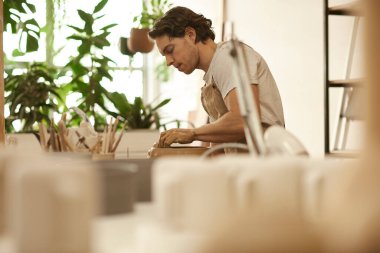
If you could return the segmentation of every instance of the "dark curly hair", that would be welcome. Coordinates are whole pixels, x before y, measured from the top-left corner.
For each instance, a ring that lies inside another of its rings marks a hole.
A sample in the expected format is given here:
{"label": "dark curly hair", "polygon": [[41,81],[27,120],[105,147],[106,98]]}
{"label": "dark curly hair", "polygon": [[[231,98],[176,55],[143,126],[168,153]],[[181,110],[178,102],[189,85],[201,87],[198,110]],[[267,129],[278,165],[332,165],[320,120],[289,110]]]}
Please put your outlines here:
{"label": "dark curly hair", "polygon": [[200,41],[204,42],[209,38],[213,40],[215,39],[215,34],[212,29],[212,21],[206,18],[201,14],[196,14],[191,10],[185,7],[178,6],[171,9],[163,16],[155,22],[153,27],[149,33],[149,36],[153,39],[161,36],[166,35],[170,37],[181,37],[185,36],[185,29],[188,27],[192,27],[196,32],[196,42]]}

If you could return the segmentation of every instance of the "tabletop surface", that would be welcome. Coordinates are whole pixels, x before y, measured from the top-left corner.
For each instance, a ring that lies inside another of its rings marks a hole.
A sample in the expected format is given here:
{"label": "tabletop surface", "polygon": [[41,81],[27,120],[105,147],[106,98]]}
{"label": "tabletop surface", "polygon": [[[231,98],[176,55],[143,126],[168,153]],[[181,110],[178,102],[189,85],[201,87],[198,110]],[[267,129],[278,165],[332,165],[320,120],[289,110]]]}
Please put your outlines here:
{"label": "tabletop surface", "polygon": [[[134,211],[129,213],[123,214],[105,216],[101,216],[95,219],[92,233],[93,249],[94,253],[136,253],[136,237],[137,231],[140,225],[151,223],[157,220],[152,203],[150,202],[145,203],[139,203],[135,204]],[[0,253],[12,253],[16,252],[12,248],[12,243],[10,238],[5,236],[0,236]]]}

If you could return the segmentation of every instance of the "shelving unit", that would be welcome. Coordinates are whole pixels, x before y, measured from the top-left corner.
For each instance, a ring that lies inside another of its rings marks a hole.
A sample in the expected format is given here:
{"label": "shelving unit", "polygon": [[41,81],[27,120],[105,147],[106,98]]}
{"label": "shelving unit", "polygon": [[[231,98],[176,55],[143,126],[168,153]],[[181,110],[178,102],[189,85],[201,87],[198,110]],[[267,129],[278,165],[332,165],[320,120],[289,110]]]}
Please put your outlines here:
{"label": "shelving unit", "polygon": [[342,15],[357,16],[361,16],[363,12],[361,6],[362,5],[358,2],[353,2],[339,5],[328,7],[328,0],[325,0],[325,3],[328,8],[328,15]]}
{"label": "shelving unit", "polygon": [[[338,148],[339,139],[341,135],[340,131],[343,129],[342,140],[343,138],[342,145],[344,147],[346,142],[349,124],[352,119],[347,113],[347,110],[350,106],[351,99],[356,90],[361,89],[362,80],[358,79],[351,79],[350,77],[356,38],[358,28],[359,20],[363,13],[360,2],[359,1],[333,6],[329,6],[329,0],[324,0],[324,38],[325,60],[324,58],[325,66],[325,100],[324,102],[325,106],[324,110],[325,116],[325,154],[329,155],[350,157],[355,156],[355,152],[345,152],[342,148]],[[352,33],[346,69],[345,79],[339,80],[330,80],[329,71],[329,56],[330,52],[329,43],[329,31],[330,27],[329,18],[332,15],[350,16],[355,17]],[[340,110],[335,142],[333,149],[330,141],[330,88],[344,88],[342,102],[340,106]]]}

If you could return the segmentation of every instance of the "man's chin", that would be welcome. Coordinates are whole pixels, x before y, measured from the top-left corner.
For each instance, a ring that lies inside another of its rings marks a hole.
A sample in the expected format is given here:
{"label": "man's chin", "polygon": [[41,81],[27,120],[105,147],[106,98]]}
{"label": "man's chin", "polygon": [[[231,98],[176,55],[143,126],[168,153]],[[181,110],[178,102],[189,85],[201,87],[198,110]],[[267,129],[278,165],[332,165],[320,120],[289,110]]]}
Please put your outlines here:
{"label": "man's chin", "polygon": [[190,74],[195,70],[193,69],[189,69],[191,70],[184,70],[180,72],[184,72],[182,73],[189,75]]}

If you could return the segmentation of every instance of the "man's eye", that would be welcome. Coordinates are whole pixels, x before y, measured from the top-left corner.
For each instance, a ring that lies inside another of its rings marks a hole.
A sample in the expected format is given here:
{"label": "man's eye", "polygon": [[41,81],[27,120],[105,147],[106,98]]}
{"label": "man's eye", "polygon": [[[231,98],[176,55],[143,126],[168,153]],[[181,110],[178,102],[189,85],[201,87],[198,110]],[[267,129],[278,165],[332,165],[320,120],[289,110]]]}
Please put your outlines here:
{"label": "man's eye", "polygon": [[166,51],[166,53],[170,54],[173,53],[174,47],[168,47]]}

